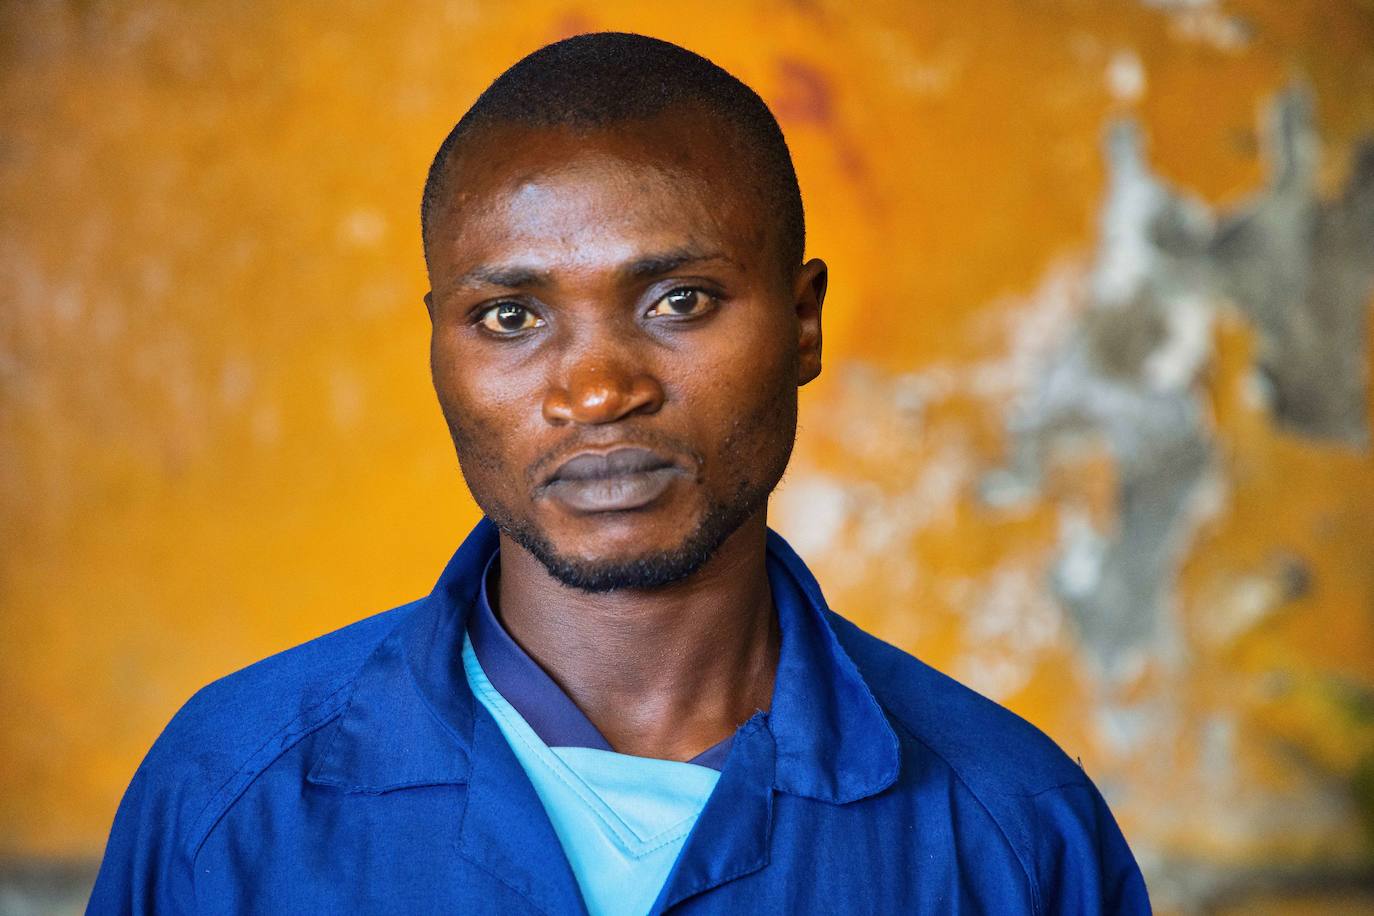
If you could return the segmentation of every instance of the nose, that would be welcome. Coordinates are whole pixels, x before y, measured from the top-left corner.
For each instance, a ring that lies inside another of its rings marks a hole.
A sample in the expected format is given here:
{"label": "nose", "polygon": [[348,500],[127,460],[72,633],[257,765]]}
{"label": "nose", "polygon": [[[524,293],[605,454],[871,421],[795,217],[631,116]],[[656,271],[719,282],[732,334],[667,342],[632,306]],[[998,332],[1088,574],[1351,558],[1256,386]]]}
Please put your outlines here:
{"label": "nose", "polygon": [[547,422],[557,425],[569,423],[594,425],[610,423],[637,414],[652,414],[661,408],[665,397],[663,387],[651,373],[612,362],[597,360],[574,367],[567,375],[566,384],[550,386],[543,403],[543,416]]}

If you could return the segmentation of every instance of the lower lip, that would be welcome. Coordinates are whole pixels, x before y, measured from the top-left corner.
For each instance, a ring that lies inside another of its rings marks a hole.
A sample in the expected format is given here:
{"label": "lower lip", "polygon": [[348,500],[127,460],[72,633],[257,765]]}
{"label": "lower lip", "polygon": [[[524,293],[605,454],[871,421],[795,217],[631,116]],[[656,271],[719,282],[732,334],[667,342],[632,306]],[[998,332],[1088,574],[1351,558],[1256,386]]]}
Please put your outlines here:
{"label": "lower lip", "polygon": [[622,511],[640,508],[659,498],[681,474],[680,468],[670,467],[653,470],[631,473],[608,478],[579,480],[557,480],[546,486],[545,493],[549,498],[571,510],[586,513]]}

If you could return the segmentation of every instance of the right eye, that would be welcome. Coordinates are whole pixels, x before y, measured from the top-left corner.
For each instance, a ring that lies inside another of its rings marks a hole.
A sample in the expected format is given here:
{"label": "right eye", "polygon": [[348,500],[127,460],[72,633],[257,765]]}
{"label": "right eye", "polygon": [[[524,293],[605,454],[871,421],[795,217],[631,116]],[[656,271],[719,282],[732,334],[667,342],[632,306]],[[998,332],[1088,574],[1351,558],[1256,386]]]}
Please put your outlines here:
{"label": "right eye", "polygon": [[523,331],[543,326],[544,322],[525,306],[515,302],[500,302],[482,311],[479,321],[486,330],[499,335],[510,335]]}

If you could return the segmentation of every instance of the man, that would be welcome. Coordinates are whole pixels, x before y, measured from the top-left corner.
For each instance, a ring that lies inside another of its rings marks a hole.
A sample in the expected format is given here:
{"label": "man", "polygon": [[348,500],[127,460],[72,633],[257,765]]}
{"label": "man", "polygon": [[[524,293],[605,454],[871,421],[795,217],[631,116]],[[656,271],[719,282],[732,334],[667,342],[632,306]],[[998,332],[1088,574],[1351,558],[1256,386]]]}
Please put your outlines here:
{"label": "man", "polygon": [[429,596],[264,661],[201,690],[160,736],[121,804],[91,904],[91,912],[304,913],[1135,913],[1149,910],[1140,874],[1106,806],[1082,771],[1032,726],[834,615],[802,562],[766,524],[767,498],[785,470],[796,430],[797,388],[819,375],[826,265],[803,257],[803,214],[794,171],[778,125],[755,93],[702,57],[641,35],[595,34],[562,41],[527,56],[490,86],[440,147],[426,184],[422,214],[435,387],[468,486],[487,517],[466,539]]}

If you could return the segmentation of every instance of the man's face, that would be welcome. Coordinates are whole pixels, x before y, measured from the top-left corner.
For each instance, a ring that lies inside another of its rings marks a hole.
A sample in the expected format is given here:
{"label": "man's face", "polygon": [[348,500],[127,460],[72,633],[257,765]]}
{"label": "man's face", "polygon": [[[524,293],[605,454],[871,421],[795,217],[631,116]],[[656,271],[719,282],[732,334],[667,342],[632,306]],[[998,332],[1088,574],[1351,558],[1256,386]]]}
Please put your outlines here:
{"label": "man's face", "polygon": [[781,269],[776,215],[766,211],[741,164],[734,133],[699,112],[678,109],[650,119],[592,132],[510,126],[484,128],[469,137],[448,167],[449,196],[434,212],[429,250],[432,377],[467,483],[485,513],[565,584],[589,590],[658,587],[694,572],[739,525],[761,514],[786,465],[795,436],[797,389],[820,370],[820,312],[826,269],[818,260],[797,269]]}

